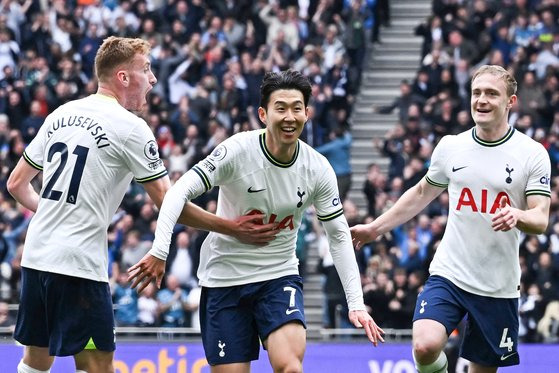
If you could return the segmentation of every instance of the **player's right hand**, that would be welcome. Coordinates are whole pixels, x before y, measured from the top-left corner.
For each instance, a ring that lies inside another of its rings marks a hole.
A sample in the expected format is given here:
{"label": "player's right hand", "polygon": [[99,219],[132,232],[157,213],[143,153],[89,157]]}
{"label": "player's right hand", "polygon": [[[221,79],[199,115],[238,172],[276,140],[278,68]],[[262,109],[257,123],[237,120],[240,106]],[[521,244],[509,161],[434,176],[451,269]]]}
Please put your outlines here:
{"label": "player's right hand", "polygon": [[359,249],[363,245],[368,243],[374,240],[377,236],[372,228],[369,224],[358,224],[350,228],[352,239],[355,249]]}
{"label": "player's right hand", "polygon": [[255,214],[251,215],[244,215],[239,217],[235,222],[234,231],[230,234],[242,243],[260,246],[264,246],[274,240],[279,232],[278,225],[277,223],[273,223],[263,224],[264,214]]}

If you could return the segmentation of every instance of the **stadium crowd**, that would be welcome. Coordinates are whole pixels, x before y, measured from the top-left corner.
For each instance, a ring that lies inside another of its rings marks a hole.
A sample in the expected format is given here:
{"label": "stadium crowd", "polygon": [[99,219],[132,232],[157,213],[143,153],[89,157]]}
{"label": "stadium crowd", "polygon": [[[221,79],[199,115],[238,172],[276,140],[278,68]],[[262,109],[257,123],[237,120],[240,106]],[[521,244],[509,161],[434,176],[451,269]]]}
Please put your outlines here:
{"label": "stadium crowd", "polygon": [[[369,205],[364,216],[347,195],[352,174],[348,166],[351,137],[351,115],[360,84],[364,53],[382,40],[378,26],[391,27],[387,0],[207,0],[78,0],[74,1],[2,0],[0,4],[0,163],[0,300],[11,304],[18,301],[21,250],[31,213],[15,203],[6,191],[6,179],[49,112],[64,102],[94,93],[97,84],[91,76],[96,50],[107,35],[142,37],[152,43],[151,62],[158,82],[149,96],[149,109],[142,115],[155,133],[162,158],[173,182],[224,139],[239,131],[262,128],[255,113],[259,105],[259,86],[265,71],[292,68],[304,72],[313,84],[313,97],[302,139],[323,152],[335,168],[344,202],[344,210],[350,226],[376,217],[425,174],[433,146],[443,135],[458,133],[472,126],[469,110],[469,78],[475,66],[486,63],[503,65],[512,71],[519,83],[519,99],[509,123],[544,144],[552,160],[552,214],[547,234],[524,237],[520,250],[523,276],[520,303],[521,337],[525,342],[559,340],[559,178],[559,2],[554,0],[432,0],[433,14],[414,30],[424,40],[420,65],[415,80],[400,82],[401,93],[391,105],[373,107],[377,113],[399,112],[398,121],[383,139],[371,140],[391,161],[387,172],[371,163],[363,189]],[[207,233],[182,226],[176,228],[164,286],[160,291],[152,285],[139,297],[126,281],[126,269],[140,260],[151,246],[158,211],[139,185],[132,183],[109,229],[110,274],[118,326],[198,326],[196,313],[199,297],[196,276],[200,246]],[[429,263],[445,228],[449,197],[445,193],[415,220],[355,252],[361,271],[365,300],[378,324],[387,328],[410,328],[416,296],[426,277]],[[344,327],[335,310],[344,304],[339,282],[314,215],[310,210],[296,248],[304,276],[308,245],[316,245],[322,254],[319,268],[325,275],[325,327]],[[209,211],[215,211],[216,190],[193,201]]]}

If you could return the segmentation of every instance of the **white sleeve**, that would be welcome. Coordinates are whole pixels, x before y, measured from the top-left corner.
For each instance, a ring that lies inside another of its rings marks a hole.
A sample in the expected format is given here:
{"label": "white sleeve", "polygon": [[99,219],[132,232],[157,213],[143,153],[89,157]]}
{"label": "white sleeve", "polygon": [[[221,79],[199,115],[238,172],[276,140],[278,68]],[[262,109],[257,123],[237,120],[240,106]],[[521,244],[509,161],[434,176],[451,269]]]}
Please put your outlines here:
{"label": "white sleeve", "polygon": [[173,230],[185,204],[189,201],[218,185],[224,180],[226,180],[234,169],[235,163],[235,154],[238,147],[236,142],[229,138],[215,148],[211,154],[196,164],[171,187],[165,196],[159,213],[153,246],[149,253],[159,259],[166,260],[169,252],[169,248]]}
{"label": "white sleeve", "polygon": [[448,187],[449,178],[445,171],[448,160],[449,159],[448,152],[453,150],[450,144],[451,139],[456,137],[447,135],[442,138],[434,149],[431,157],[430,164],[426,177],[426,181],[432,185],[444,188]]}
{"label": "white sleeve", "polygon": [[525,192],[526,196],[533,195],[542,195],[551,196],[550,187],[551,163],[549,155],[545,148],[540,144],[536,144],[536,148],[534,152],[535,155],[532,160],[529,172],[529,178],[527,183]]}
{"label": "white sleeve", "polygon": [[366,310],[364,303],[359,270],[357,264],[347,221],[344,215],[342,215],[334,219],[323,222],[323,226],[327,234],[330,246],[330,251],[337,271],[343,286],[348,306],[350,311],[357,310]]}
{"label": "white sleeve", "polygon": [[157,143],[153,134],[145,121],[138,118],[137,120],[138,123],[128,135],[123,144],[122,153],[126,163],[133,174],[138,183],[148,182],[159,178],[166,175],[167,171],[160,157]]}
{"label": "white sleeve", "polygon": [[205,185],[198,174],[192,170],[190,170],[180,178],[167,192],[164,198],[158,217],[154,240],[152,248],[149,252],[152,256],[156,257],[165,261],[169,253],[169,248],[174,228],[185,204],[189,201],[205,192],[206,190]]}

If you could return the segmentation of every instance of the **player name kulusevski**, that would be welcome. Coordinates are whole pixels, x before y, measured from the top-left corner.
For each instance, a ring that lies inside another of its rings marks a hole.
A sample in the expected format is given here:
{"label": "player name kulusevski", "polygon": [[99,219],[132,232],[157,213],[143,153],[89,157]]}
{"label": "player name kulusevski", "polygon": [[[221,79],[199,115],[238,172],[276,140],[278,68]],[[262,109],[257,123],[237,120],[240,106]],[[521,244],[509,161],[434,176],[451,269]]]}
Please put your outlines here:
{"label": "player name kulusevski", "polygon": [[49,138],[53,135],[55,131],[65,128],[81,128],[90,132],[91,136],[93,136],[98,148],[106,147],[110,145],[109,139],[101,126],[98,122],[91,118],[77,115],[69,115],[71,116],[58,118],[56,121],[53,121],[47,133],[47,137]]}

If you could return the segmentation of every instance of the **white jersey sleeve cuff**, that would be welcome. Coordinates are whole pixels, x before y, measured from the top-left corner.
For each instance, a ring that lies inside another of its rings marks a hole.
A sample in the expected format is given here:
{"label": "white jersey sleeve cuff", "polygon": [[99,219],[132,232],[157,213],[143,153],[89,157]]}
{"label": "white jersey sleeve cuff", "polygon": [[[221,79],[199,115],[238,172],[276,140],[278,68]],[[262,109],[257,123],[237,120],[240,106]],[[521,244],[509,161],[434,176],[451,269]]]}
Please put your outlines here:
{"label": "white jersey sleeve cuff", "polygon": [[348,305],[349,311],[360,310],[366,310],[363,299],[363,295],[359,270],[356,261],[348,225],[343,215],[335,219],[322,222],[327,234],[330,246],[330,251],[337,271],[344,289]]}

